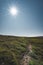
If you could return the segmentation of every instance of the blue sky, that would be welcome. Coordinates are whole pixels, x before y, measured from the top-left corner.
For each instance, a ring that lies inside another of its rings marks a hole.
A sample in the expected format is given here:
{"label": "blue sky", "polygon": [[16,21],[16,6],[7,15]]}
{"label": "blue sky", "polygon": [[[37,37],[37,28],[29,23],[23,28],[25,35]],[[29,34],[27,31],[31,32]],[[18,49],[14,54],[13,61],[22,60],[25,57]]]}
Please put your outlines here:
{"label": "blue sky", "polygon": [[[3,35],[1,34],[5,35],[9,35],[22,36],[43,36],[43,0],[0,0],[0,34]],[[12,16],[8,10],[9,10],[9,7],[16,7],[18,11],[18,14],[16,16]]]}

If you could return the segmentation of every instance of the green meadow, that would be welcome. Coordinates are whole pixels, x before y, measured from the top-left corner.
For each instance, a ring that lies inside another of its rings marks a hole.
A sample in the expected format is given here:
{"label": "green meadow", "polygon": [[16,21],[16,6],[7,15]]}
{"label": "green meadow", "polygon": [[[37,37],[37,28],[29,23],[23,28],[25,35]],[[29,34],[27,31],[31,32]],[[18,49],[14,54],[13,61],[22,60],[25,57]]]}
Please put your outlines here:
{"label": "green meadow", "polygon": [[[0,65],[21,65],[21,61],[23,58],[23,57],[26,53],[30,55],[29,56],[31,57],[31,59],[28,64],[29,65],[43,65],[43,37],[24,37],[10,36],[6,36],[0,35]],[[29,50],[28,47],[30,43],[32,47],[32,53],[29,54]]]}

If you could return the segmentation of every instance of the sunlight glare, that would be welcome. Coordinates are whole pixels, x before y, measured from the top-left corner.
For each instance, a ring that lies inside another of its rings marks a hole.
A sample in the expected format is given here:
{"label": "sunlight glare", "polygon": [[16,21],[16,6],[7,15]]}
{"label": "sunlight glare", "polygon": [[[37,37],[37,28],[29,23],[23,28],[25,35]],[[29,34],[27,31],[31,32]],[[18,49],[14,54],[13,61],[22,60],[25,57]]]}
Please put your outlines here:
{"label": "sunlight glare", "polygon": [[11,7],[13,8],[10,8],[10,13],[13,15],[17,15],[17,9],[15,7]]}

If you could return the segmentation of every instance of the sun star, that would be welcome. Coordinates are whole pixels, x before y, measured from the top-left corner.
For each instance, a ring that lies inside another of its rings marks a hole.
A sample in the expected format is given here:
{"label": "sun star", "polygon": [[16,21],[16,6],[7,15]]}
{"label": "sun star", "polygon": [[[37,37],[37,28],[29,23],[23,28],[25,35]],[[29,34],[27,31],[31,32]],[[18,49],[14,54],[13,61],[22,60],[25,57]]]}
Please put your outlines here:
{"label": "sun star", "polygon": [[11,7],[13,8],[10,8],[10,13],[13,15],[17,15],[17,9],[15,7]]}

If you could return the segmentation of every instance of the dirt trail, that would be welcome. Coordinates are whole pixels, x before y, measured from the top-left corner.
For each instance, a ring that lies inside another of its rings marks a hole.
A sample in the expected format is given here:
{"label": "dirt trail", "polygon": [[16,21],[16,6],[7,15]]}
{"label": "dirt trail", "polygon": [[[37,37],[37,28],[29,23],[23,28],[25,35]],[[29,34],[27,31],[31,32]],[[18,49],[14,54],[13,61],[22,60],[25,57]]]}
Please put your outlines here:
{"label": "dirt trail", "polygon": [[31,58],[28,54],[32,52],[32,45],[31,44],[29,45],[28,46],[29,53],[28,51],[27,54],[25,53],[22,60],[21,61],[21,65],[29,65],[29,60],[30,62]]}

